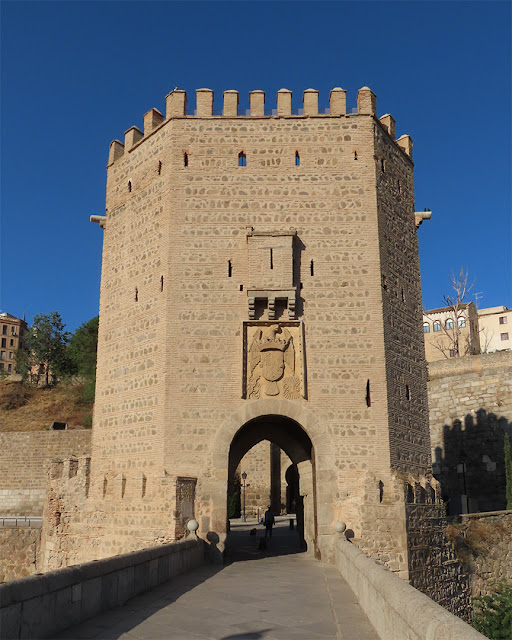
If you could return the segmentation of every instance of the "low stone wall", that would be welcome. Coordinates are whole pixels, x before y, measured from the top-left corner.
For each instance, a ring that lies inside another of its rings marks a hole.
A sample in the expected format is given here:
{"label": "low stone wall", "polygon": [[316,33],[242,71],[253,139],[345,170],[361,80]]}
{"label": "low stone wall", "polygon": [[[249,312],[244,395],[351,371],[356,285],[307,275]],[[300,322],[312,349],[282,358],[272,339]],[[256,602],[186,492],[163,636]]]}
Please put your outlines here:
{"label": "low stone wall", "polygon": [[29,527],[0,527],[0,582],[4,582],[32,575],[38,570],[37,561],[39,551],[41,535],[41,528]]}
{"label": "low stone wall", "polygon": [[203,543],[196,538],[74,566],[40,575],[24,578],[0,585],[0,626],[2,638],[14,639],[23,638],[45,638],[94,616],[103,611],[124,604],[127,600],[201,564],[203,557]]}
{"label": "low stone wall", "polygon": [[91,451],[91,429],[78,430],[10,432],[0,433],[0,516],[21,515],[33,516],[42,514],[45,496],[46,478],[46,461],[55,458],[68,458],[73,455],[80,456]]}
{"label": "low stone wall", "polygon": [[381,640],[485,640],[485,637],[465,622],[447,611],[442,607],[382,566],[376,563],[344,538],[339,538],[336,543],[336,566],[354,593],[361,607],[374,627]]}
{"label": "low stone wall", "polygon": [[512,510],[462,515],[461,523],[450,527],[452,540],[457,554],[464,563],[468,566],[472,596],[486,595],[492,592],[496,583],[501,580],[512,582]]}

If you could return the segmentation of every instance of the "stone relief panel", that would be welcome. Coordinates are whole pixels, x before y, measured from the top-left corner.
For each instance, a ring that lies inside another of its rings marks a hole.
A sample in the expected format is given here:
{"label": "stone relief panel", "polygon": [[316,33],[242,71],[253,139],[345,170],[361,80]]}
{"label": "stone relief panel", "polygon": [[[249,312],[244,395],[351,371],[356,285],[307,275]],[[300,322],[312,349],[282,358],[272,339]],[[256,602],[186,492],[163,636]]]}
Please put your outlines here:
{"label": "stone relief panel", "polygon": [[264,322],[249,322],[243,322],[244,358],[243,397],[249,399],[282,397],[289,399],[306,398],[305,385],[303,323],[298,321]]}

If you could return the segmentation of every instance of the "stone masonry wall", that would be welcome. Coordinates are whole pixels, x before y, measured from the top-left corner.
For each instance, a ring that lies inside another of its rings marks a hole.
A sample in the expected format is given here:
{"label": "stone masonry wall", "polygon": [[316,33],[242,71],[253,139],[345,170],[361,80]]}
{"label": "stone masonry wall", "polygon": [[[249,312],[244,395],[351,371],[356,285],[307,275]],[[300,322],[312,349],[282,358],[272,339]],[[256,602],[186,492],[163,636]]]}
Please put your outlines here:
{"label": "stone masonry wall", "polygon": [[460,495],[468,495],[469,512],[501,510],[505,508],[504,434],[512,435],[512,352],[498,352],[429,363],[429,383],[428,384],[433,468],[434,475],[441,482],[444,500],[448,500],[449,513],[461,513]]}
{"label": "stone masonry wall", "polygon": [[246,517],[256,517],[259,509],[261,517],[271,502],[276,515],[286,512],[286,488],[287,484],[285,476],[287,469],[292,463],[288,456],[282,451],[278,449],[274,455],[274,464],[279,467],[279,478],[274,478],[274,491],[271,493],[271,482],[272,478],[271,465],[273,445],[268,441],[262,441],[250,449],[243,458],[237,470],[237,476],[240,478],[242,472],[246,472],[248,476],[246,481],[249,485],[246,490]]}
{"label": "stone masonry wall", "polygon": [[0,433],[0,516],[15,515],[42,515],[46,486],[46,461],[55,458],[77,456],[90,453],[91,445],[91,430],[65,430],[61,431],[45,431]]}
{"label": "stone masonry wall", "polygon": [[428,408],[422,325],[420,274],[417,229],[409,211],[414,210],[413,160],[400,147],[393,143],[386,127],[381,125],[376,127],[376,178],[379,212],[379,234],[380,238],[383,314],[382,318],[385,335],[387,391],[391,466],[399,472],[423,475],[430,470]]}
{"label": "stone masonry wall", "polygon": [[23,527],[15,528],[3,527],[0,530],[0,582],[3,582],[31,575],[37,572],[39,567],[38,563],[41,534],[41,528]]}

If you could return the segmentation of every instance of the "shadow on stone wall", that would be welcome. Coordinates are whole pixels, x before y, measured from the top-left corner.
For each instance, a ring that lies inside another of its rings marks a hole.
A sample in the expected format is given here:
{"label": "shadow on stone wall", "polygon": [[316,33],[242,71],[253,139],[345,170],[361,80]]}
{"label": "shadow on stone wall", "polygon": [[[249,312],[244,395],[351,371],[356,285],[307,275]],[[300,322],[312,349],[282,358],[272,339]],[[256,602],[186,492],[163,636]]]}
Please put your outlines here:
{"label": "shadow on stone wall", "polygon": [[482,408],[475,412],[466,414],[463,421],[455,419],[451,425],[445,424],[443,428],[443,448],[436,446],[433,467],[434,477],[441,483],[442,497],[446,504],[448,515],[493,511],[506,510],[506,487],[504,457],[504,435],[512,435],[512,423],[506,416],[498,416]]}

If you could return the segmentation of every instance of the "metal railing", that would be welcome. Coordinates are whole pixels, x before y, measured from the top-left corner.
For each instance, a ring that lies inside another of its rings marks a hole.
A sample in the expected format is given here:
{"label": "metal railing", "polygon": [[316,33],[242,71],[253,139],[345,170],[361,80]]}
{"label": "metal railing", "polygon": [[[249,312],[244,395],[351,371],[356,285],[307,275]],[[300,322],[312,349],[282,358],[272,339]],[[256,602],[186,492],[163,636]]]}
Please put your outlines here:
{"label": "metal railing", "polygon": [[42,527],[42,516],[7,516],[3,517],[0,517],[0,527],[8,527],[12,528],[27,527],[34,527],[38,528]]}

